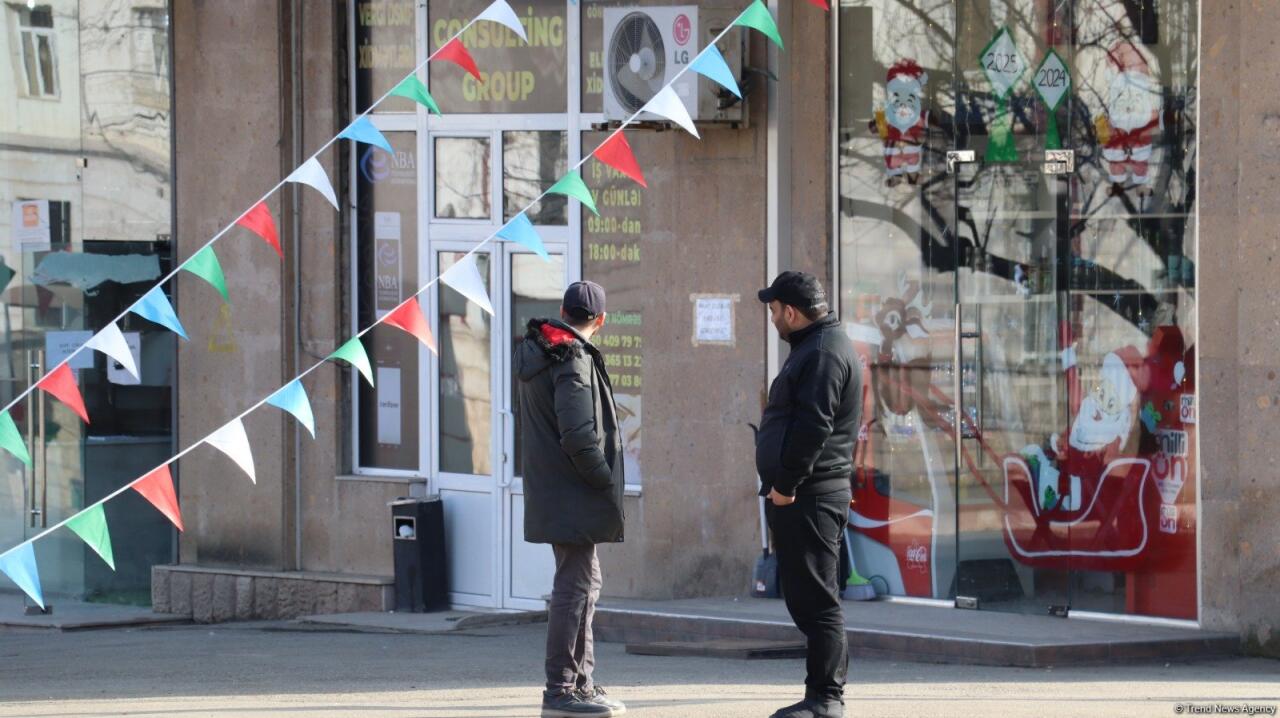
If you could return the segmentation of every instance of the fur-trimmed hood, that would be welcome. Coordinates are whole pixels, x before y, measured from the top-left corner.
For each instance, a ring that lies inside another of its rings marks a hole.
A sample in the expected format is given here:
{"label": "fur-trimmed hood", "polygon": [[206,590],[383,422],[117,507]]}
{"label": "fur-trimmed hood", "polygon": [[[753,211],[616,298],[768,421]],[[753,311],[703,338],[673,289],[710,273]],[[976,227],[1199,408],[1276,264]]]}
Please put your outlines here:
{"label": "fur-trimmed hood", "polygon": [[586,340],[575,330],[564,322],[552,319],[533,319],[528,322],[524,340],[516,350],[513,367],[519,379],[523,381],[528,381],[552,365],[580,357],[583,353]]}

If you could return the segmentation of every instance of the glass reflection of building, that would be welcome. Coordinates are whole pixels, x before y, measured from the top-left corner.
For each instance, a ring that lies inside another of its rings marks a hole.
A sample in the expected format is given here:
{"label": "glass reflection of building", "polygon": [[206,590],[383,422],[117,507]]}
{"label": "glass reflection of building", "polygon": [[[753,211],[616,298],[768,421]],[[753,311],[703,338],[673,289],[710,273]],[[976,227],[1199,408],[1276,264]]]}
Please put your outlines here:
{"label": "glass reflection of building", "polygon": [[[930,598],[978,597],[983,606],[1043,611],[1045,604],[1193,619],[1196,615],[1194,406],[1196,101],[1198,10],[1195,0],[1034,2],[845,0],[839,12],[837,256],[842,312],[866,362],[868,425],[859,452],[856,563],[884,592]],[[1052,165],[1049,151],[1068,149],[1073,167]]]}
{"label": "glass reflection of building", "polygon": [[[13,68],[0,74],[0,96],[6,109],[0,116],[0,196],[3,200],[0,299],[4,304],[0,401],[6,404],[140,296],[171,268],[170,67],[168,4],[160,0],[114,0],[110,2],[53,1],[4,4],[0,9],[0,49]],[[10,409],[34,459],[29,469],[7,454],[0,458],[0,551],[57,523],[155,466],[172,454],[172,385],[174,338],[167,330],[130,316],[119,322],[142,374],[136,382],[98,354],[83,352],[72,362],[92,423],[87,426],[66,406],[33,392]],[[173,531],[167,520],[139,497],[129,493],[105,506],[117,560],[114,572],[71,532],[55,532],[36,547],[46,596],[145,604],[150,600],[150,566],[173,559]]]}

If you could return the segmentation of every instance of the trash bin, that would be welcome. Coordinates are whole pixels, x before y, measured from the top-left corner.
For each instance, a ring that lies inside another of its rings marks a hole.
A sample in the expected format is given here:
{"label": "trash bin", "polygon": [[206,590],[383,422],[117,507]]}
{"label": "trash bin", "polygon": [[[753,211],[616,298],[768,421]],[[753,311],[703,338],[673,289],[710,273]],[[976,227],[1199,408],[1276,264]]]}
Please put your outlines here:
{"label": "trash bin", "polygon": [[422,498],[400,498],[388,503],[392,510],[393,549],[395,594],[395,611],[424,612],[449,609],[446,563],[443,504],[439,496]]}

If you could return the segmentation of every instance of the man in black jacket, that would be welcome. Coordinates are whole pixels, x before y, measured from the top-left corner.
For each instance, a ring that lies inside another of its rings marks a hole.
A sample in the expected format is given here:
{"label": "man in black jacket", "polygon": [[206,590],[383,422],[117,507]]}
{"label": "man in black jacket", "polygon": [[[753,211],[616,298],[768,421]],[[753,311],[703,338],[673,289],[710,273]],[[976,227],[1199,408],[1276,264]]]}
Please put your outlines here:
{"label": "man in black jacket", "polygon": [[757,437],[756,466],[762,481],[761,495],[770,497],[769,515],[777,552],[780,584],[790,615],[807,638],[807,670],[805,700],[774,712],[774,718],[841,718],[843,714],[843,688],[847,672],[847,644],[838,582],[840,542],[851,496],[852,455],[860,421],[861,399],[861,373],[851,342],[835,314],[829,311],[826,294],[818,280],[808,273],[783,271],[768,288],[759,291],[758,298],[769,306],[772,324],[792,348],[772,385]]}
{"label": "man in black jacket", "polygon": [[623,541],[623,449],[610,381],[601,354],[589,340],[605,323],[605,290],[593,282],[575,282],[564,292],[560,319],[531,319],[525,337],[514,352],[513,367],[519,381],[517,398],[523,446],[521,474],[525,490],[525,541],[552,544],[556,569],[549,609],[542,717],[615,716],[626,712],[622,703],[608,698],[593,680],[594,656],[591,623],[602,583],[595,545]]}

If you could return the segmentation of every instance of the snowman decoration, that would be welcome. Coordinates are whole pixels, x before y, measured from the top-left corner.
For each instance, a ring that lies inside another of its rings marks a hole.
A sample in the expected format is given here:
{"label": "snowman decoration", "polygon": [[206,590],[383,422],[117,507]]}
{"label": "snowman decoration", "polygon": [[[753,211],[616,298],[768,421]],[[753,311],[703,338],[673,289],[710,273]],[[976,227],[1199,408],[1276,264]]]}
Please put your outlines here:
{"label": "snowman decoration", "polygon": [[872,128],[882,140],[888,186],[895,187],[905,180],[910,185],[918,185],[923,161],[923,149],[928,121],[928,112],[924,108],[924,89],[929,78],[923,68],[913,59],[903,59],[891,66],[887,72],[884,107],[876,110]]}
{"label": "snowman decoration", "polygon": [[1141,195],[1152,195],[1152,177],[1154,168],[1153,147],[1163,129],[1163,98],[1160,86],[1153,77],[1150,64],[1140,49],[1128,41],[1120,41],[1107,54],[1108,71],[1103,111],[1094,122],[1110,182],[1119,187],[1132,183]]}

